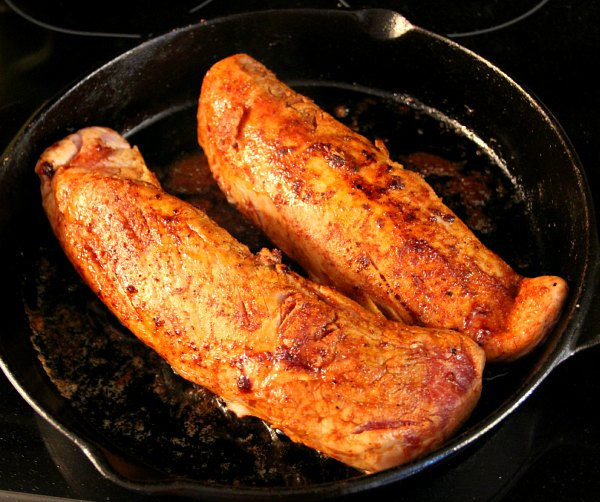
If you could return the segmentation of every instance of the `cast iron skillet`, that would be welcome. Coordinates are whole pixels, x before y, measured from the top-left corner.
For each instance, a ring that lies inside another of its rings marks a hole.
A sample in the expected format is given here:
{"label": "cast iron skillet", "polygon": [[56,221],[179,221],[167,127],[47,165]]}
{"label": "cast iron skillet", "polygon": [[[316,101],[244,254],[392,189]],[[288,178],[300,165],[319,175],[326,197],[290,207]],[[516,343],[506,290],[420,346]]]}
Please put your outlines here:
{"label": "cast iron skillet", "polygon": [[[104,476],[123,486],[148,493],[175,493],[216,499],[323,498],[362,491],[403,480],[466,450],[519,406],[558,364],[582,349],[600,342],[598,310],[593,307],[599,263],[593,205],[585,177],[570,143],[549,113],[510,78],[478,56],[445,39],[415,27],[398,14],[387,10],[336,11],[289,10],[241,14],[176,30],[142,44],[96,71],[43,109],[27,123],[4,154],[0,174],[0,239],[4,290],[12,293],[0,306],[3,325],[0,343],[2,369],[21,394],[39,413],[80,447]],[[511,199],[520,210],[513,214],[507,205],[496,216],[502,230],[503,253],[519,267],[519,256],[528,256],[524,268],[528,274],[552,273],[564,277],[570,285],[570,297],[560,321],[542,347],[513,367],[491,369],[493,377],[485,380],[483,401],[463,430],[442,448],[413,463],[369,476],[354,473],[286,486],[258,486],[209,482],[200,475],[164,471],[148,464],[143,451],[125,451],[79,413],[49,379],[31,342],[33,328],[24,307],[23,278],[27,276],[31,253],[48,234],[33,167],[43,149],[66,134],[86,125],[106,125],[144,143],[146,157],[157,159],[194,141],[193,114],[203,74],[215,61],[237,52],[247,52],[275,71],[281,79],[334,104],[337,95],[362,96],[360,103],[383,102],[380,111],[391,108],[437,121],[452,130],[451,137],[470,144],[480,156],[492,161],[514,192]],[[165,133],[163,140],[153,132],[157,128]]]}

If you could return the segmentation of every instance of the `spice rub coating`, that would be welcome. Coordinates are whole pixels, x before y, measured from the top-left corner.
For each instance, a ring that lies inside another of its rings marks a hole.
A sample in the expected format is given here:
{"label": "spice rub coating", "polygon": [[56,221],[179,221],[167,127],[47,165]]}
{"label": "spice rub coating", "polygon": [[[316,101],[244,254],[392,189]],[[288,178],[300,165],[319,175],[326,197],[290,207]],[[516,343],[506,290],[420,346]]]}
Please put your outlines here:
{"label": "spice rub coating", "polygon": [[554,276],[523,278],[493,252],[486,248],[454,213],[448,209],[421,176],[392,161],[382,142],[373,143],[331,117],[308,98],[296,93],[252,57],[240,53],[216,63],[204,77],[198,108],[198,139],[207,156],[213,175],[232,203],[271,238],[277,246],[300,263],[317,282],[332,285],[371,310],[383,312],[386,316],[411,324],[451,329],[467,334],[484,348],[488,361],[513,360],[531,351],[547,335],[559,316],[568,289],[564,280]]}
{"label": "spice rub coating", "polygon": [[459,333],[407,326],[381,318],[331,289],[302,278],[281,264],[279,253],[264,250],[255,255],[196,208],[163,191],[154,175],[147,169],[139,151],[110,129],[94,127],[81,130],[45,150],[35,168],[40,178],[43,203],[51,225],[63,249],[84,280],[127,328],[164,358],[183,377],[220,395],[238,415],[249,414],[263,419],[295,440],[366,472],[377,471],[409,461],[436,448],[464,422],[480,396],[484,353],[473,341]]}

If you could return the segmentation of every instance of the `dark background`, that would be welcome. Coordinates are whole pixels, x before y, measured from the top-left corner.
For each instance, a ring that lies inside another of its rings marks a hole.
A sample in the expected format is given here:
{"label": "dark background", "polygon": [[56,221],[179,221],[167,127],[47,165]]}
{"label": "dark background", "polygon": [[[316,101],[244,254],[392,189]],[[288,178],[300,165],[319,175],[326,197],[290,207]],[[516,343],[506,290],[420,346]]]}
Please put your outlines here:
{"label": "dark background", "polygon": [[[111,58],[146,39],[172,28],[231,13],[275,7],[317,7],[343,9],[369,6],[394,8],[415,24],[452,38],[496,64],[545,104],[565,130],[581,160],[594,194],[600,189],[600,98],[596,68],[600,60],[600,1],[521,0],[437,1],[383,1],[365,2],[325,0],[319,1],[184,1],[172,2],[108,0],[97,3],[73,2],[0,1],[0,151],[4,149],[29,116],[54,95]],[[533,395],[492,434],[449,463],[378,493],[387,500],[501,501],[595,501],[600,499],[600,429],[597,406],[600,396],[600,367],[597,363],[599,346],[574,356],[558,367]],[[4,376],[0,374],[0,499],[20,500],[36,495],[95,500],[134,500],[139,498],[105,480],[79,450],[31,410]]]}

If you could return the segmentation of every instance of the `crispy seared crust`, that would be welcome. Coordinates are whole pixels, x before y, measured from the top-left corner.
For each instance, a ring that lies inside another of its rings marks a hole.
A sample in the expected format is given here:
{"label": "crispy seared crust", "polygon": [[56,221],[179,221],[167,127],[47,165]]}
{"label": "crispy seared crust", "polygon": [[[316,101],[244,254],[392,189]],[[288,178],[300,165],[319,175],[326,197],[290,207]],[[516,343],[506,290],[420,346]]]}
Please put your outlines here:
{"label": "crispy seared crust", "polygon": [[281,265],[277,254],[265,250],[255,256],[199,210],[162,191],[155,177],[146,168],[140,154],[112,130],[88,127],[46,150],[35,167],[41,181],[44,206],[57,238],[79,273],[110,309],[131,331],[168,361],[180,375],[221,395],[235,412],[261,417],[293,438],[364,471],[376,471],[406,462],[435,448],[453,433],[473,409],[480,393],[484,354],[474,342],[458,333],[409,327],[382,319],[330,289],[305,280]]}
{"label": "crispy seared crust", "polygon": [[232,202],[284,251],[302,264],[317,281],[334,286],[372,310],[382,310],[387,316],[411,324],[454,329],[467,334],[483,346],[488,360],[512,360],[530,351],[543,339],[558,317],[567,292],[566,282],[558,277],[522,278],[494,253],[487,249],[439,198],[421,177],[390,160],[385,148],[378,148],[281,82],[262,65],[243,53],[218,62],[205,76],[198,108],[198,136],[216,180]]}

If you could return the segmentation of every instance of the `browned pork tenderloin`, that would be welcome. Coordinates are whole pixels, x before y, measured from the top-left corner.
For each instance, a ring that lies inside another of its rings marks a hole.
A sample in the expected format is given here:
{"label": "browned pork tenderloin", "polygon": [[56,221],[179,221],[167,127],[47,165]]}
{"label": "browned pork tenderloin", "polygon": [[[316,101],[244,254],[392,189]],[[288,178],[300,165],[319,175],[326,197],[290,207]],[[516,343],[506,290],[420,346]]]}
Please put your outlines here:
{"label": "browned pork tenderloin", "polygon": [[421,177],[391,160],[382,144],[376,146],[320,109],[317,105],[280,82],[273,73],[247,55],[238,54],[216,63],[204,77],[198,109],[198,137],[216,181],[236,207],[260,228],[285,252],[301,264],[317,282],[333,285],[371,310],[380,310],[389,317],[412,324],[457,330],[470,336],[484,348],[488,361],[511,360],[528,353],[544,338],[558,318],[568,290],[564,279],[552,276],[523,278],[494,253],[487,249],[441,200]]}
{"label": "browned pork tenderloin", "polygon": [[81,130],[45,150],[37,165],[45,209],[52,227],[65,252],[85,281],[108,307],[135,335],[160,354],[180,375],[220,395],[237,414],[260,417],[292,438],[368,473],[407,462],[434,449],[455,432],[474,407],[480,395],[484,354],[474,341],[456,332],[410,327],[380,318],[338,293],[300,277],[281,264],[277,252],[253,254],[198,209],[164,192],[136,149],[112,130],[96,127]]}

